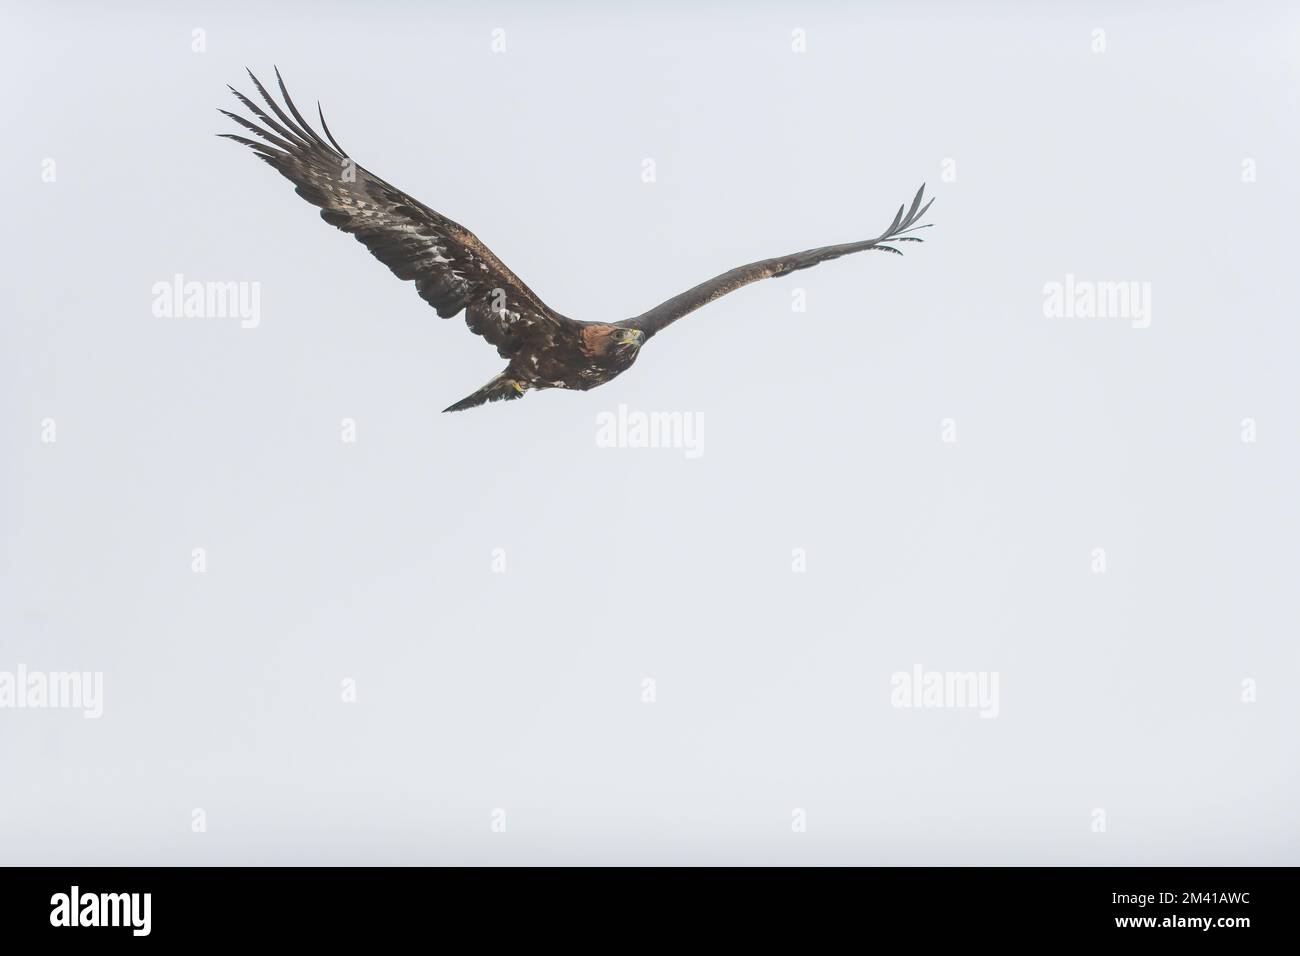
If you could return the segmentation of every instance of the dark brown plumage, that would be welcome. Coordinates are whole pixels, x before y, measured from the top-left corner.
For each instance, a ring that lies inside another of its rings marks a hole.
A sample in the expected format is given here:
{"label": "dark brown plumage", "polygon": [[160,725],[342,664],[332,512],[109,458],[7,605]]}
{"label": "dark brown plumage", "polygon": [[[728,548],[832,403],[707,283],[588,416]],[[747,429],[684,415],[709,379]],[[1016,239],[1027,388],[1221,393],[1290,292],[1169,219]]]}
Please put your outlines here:
{"label": "dark brown plumage", "polygon": [[670,299],[638,317],[615,323],[579,322],[563,316],[548,307],[472,233],[356,164],[335,141],[318,106],[323,139],[299,113],[276,69],[276,77],[284,103],[283,109],[250,71],[249,76],[271,114],[231,87],[233,93],[261,124],[222,109],[222,113],[260,138],[262,142],[233,134],[219,134],[252,148],[258,156],[295,184],[297,193],[320,208],[323,220],[356,237],[400,279],[414,281],[418,292],[445,319],[465,311],[468,328],[496,347],[508,366],[479,390],[445,410],[454,412],[491,401],[515,399],[532,389],[559,388],[588,390],[611,380],[633,364],[643,343],[669,324],[725,294],[760,279],[783,275],[853,252],[879,250],[901,254],[893,243],[922,240],[912,235],[930,204],[921,205],[923,185],[905,214],[902,206],[890,227],[876,239],[823,247],[737,267]]}

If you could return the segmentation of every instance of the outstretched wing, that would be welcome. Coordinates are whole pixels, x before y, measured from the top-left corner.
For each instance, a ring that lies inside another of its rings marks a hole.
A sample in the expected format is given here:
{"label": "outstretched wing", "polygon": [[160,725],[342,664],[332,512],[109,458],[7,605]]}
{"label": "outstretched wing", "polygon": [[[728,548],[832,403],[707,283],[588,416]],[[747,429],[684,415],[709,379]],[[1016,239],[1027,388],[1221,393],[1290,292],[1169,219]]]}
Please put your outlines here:
{"label": "outstretched wing", "polygon": [[277,68],[276,76],[288,116],[250,71],[248,75],[275,118],[231,86],[232,92],[261,124],[224,110],[220,111],[265,142],[233,134],[219,134],[252,148],[258,156],[295,184],[297,193],[320,209],[323,220],[356,237],[401,280],[413,280],[420,295],[445,319],[465,310],[468,327],[495,346],[502,357],[510,358],[526,344],[539,345],[553,338],[568,320],[551,310],[472,233],[356,164],[336,142],[317,107],[327,142],[304,120],[288,94]]}
{"label": "outstretched wing", "polygon": [[617,324],[642,330],[648,338],[675,321],[726,294],[761,279],[783,275],[855,252],[877,250],[903,254],[892,244],[902,242],[921,242],[920,238],[908,234],[928,226],[917,224],[934,200],[921,205],[924,183],[915,196],[910,208],[901,206],[890,227],[876,239],[822,247],[740,266],[694,287],[668,300],[640,316]]}

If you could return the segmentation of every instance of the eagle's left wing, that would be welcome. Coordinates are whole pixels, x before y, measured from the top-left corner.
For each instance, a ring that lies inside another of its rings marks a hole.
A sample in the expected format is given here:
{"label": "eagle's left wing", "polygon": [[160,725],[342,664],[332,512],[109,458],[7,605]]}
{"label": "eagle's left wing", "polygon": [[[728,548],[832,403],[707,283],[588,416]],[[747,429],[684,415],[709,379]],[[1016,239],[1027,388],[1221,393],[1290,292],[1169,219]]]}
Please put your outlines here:
{"label": "eagle's left wing", "polygon": [[260,121],[262,126],[232,112],[220,111],[265,142],[231,134],[219,134],[252,148],[262,159],[295,184],[297,193],[320,208],[323,220],[356,237],[401,280],[414,280],[419,295],[447,319],[465,310],[468,328],[496,346],[501,357],[510,358],[526,344],[540,347],[556,337],[568,320],[553,311],[471,232],[356,164],[339,146],[319,113],[327,142],[303,119],[287,92],[277,68],[276,75],[288,116],[250,71],[249,76],[275,118],[232,87],[232,92]]}
{"label": "eagle's left wing", "polygon": [[643,331],[648,338],[678,319],[728,293],[761,279],[783,275],[855,252],[876,250],[902,254],[892,243],[923,241],[918,237],[907,234],[929,226],[917,224],[933,202],[933,198],[922,206],[924,183],[915,196],[910,208],[901,206],[889,228],[875,239],[821,247],[740,266],[694,287],[668,300],[640,316],[617,324]]}

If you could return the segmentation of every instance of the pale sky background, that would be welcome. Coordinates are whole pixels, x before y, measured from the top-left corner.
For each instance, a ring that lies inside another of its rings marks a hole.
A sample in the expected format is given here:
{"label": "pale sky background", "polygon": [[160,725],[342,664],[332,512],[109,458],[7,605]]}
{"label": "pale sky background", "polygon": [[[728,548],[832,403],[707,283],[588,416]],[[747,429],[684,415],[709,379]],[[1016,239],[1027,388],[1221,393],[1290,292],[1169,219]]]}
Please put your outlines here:
{"label": "pale sky background", "polygon": [[[0,710],[0,862],[22,864],[488,864],[493,863],[1300,864],[1297,706],[1300,440],[1294,218],[1300,191],[1300,13],[1286,4],[1070,4],[670,4],[638,14],[574,5],[346,4],[4,4],[0,40],[6,196],[0,336],[0,669],[102,671],[103,718],[62,710]],[[275,63],[302,107],[321,99],[335,136],[365,166],[472,229],[557,310],[579,319],[621,320],[738,263],[877,234],[923,180],[937,196],[928,241],[896,257],[854,256],[729,295],[655,338],[631,371],[607,386],[440,415],[504,365],[491,347],[434,311],[241,147],[216,138],[247,64],[269,79]],[[890,675],[918,666],[999,674],[999,715],[892,708]],[[261,324],[153,316],[151,286],[174,276],[261,284]],[[1066,277],[1151,283],[1152,323],[1044,317],[1043,287]],[[596,416],[619,407],[701,416],[704,451],[596,447]],[[341,419],[356,419],[357,442],[340,441]]]}

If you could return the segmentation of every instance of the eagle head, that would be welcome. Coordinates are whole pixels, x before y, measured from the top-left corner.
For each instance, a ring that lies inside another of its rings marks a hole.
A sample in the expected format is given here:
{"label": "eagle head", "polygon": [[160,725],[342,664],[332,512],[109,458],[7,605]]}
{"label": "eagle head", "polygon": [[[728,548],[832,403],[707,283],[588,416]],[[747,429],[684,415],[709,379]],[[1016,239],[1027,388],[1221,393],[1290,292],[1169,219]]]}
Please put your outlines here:
{"label": "eagle head", "polygon": [[645,340],[645,333],[638,329],[618,327],[614,327],[613,336],[616,348],[624,350],[637,350]]}
{"label": "eagle head", "polygon": [[619,364],[629,364],[646,338],[645,333],[639,329],[603,324],[593,324],[583,329],[583,345],[586,351],[597,359],[617,362]]}

